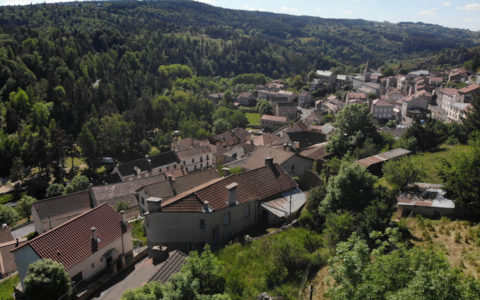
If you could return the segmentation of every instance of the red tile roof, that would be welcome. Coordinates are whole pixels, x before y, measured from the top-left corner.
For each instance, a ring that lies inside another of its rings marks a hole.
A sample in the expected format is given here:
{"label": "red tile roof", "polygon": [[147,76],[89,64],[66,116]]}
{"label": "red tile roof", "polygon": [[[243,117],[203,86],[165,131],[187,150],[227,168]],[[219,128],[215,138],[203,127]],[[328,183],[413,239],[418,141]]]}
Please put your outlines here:
{"label": "red tile roof", "polygon": [[480,89],[480,85],[476,84],[471,84],[473,85],[470,85],[459,90],[458,92],[463,93],[469,93],[478,89]]}
{"label": "red tile roof", "polygon": [[254,139],[253,142],[255,146],[266,146],[277,145],[281,145],[285,142],[284,139],[276,135],[274,135],[270,133],[264,133],[264,134]]}
{"label": "red tile roof", "polygon": [[162,211],[190,212],[201,212],[203,203],[208,202],[210,207],[214,211],[228,207],[228,191],[225,187],[233,182],[238,184],[236,192],[236,202],[241,203],[257,200],[267,199],[279,194],[297,187],[295,181],[277,164],[265,166],[238,174],[234,174],[223,178],[217,179],[168,200],[162,203]]}
{"label": "red tile roof", "polygon": [[288,123],[288,119],[286,117],[270,115],[262,115],[261,120],[268,121],[274,121],[279,122]]}
{"label": "red tile roof", "polygon": [[456,94],[458,94],[458,90],[454,88],[442,88],[444,89],[440,89],[439,92],[446,95],[452,96]]}
{"label": "red tile roof", "polygon": [[373,105],[376,106],[393,106],[393,105],[385,101],[378,99],[377,99],[373,101]]}
{"label": "red tile roof", "polygon": [[27,245],[31,247],[41,258],[49,258],[63,264],[67,270],[84,260],[92,254],[91,229],[94,226],[97,230],[97,234],[100,241],[98,246],[98,250],[108,245],[122,235],[121,224],[122,219],[121,215],[110,206],[105,203],[47,232],[42,234],[23,245],[13,250],[13,252]]}

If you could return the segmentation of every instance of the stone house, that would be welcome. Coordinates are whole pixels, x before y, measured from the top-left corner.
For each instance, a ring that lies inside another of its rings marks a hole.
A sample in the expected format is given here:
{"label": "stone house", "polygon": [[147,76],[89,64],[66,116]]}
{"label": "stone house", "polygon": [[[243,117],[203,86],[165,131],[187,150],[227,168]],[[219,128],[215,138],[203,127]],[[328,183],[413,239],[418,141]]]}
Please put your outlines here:
{"label": "stone house", "polygon": [[126,181],[144,177],[147,173],[149,177],[150,176],[154,176],[166,171],[173,170],[179,168],[179,160],[174,151],[168,151],[160,154],[149,157],[149,156],[135,160],[122,163],[116,165],[112,172],[112,176],[114,174],[118,175],[121,181]]}
{"label": "stone house", "polygon": [[[151,198],[147,199],[149,213],[146,217],[146,231],[149,249],[160,245],[175,248],[201,249],[206,243],[213,246],[225,244],[237,235],[247,232],[255,225],[269,222],[271,213],[263,206],[282,198],[285,194],[297,192],[297,185],[279,165],[267,160],[266,165],[256,169],[215,179],[167,200],[159,198]],[[283,216],[289,216],[288,211]],[[302,206],[298,205],[298,209]]]}
{"label": "stone house", "polygon": [[309,108],[312,104],[312,97],[310,93],[310,92],[303,90],[298,96],[298,105],[300,106]]}
{"label": "stone house", "polygon": [[372,102],[371,111],[374,117],[378,120],[388,120],[392,118],[394,113],[394,105],[391,104],[385,101],[378,99],[377,99]]}
{"label": "stone house", "polygon": [[178,151],[176,153],[179,159],[179,163],[183,169],[184,169],[188,172],[191,172],[211,167],[214,163],[213,162],[213,157],[209,146],[204,146]]}
{"label": "stone house", "polygon": [[280,128],[286,125],[288,125],[288,120],[287,118],[282,116],[266,115],[262,115],[261,120],[261,126],[264,131],[271,132],[275,131]]}
{"label": "stone house", "polygon": [[274,108],[274,113],[276,116],[280,116],[285,117],[290,121],[295,121],[297,118],[297,108],[296,103],[290,102],[278,102],[280,103],[275,103]]}

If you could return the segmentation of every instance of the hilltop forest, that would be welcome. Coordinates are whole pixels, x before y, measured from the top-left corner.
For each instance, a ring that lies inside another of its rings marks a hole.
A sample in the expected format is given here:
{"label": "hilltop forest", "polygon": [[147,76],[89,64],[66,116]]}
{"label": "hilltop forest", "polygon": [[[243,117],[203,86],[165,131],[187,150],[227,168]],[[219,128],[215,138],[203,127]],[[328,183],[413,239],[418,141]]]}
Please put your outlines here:
{"label": "hilltop forest", "polygon": [[[325,19],[223,9],[191,1],[147,1],[143,2],[117,1],[113,2],[87,2],[0,7],[0,157],[0,176],[20,179],[36,170],[42,173],[57,173],[55,177],[61,181],[62,172],[60,166],[67,157],[82,154],[91,168],[97,167],[99,157],[110,156],[121,161],[142,155],[151,143],[160,149],[169,147],[173,130],[180,130],[183,136],[205,138],[211,134],[213,121],[224,118],[230,127],[245,126],[247,121],[243,113],[233,108],[233,97],[253,84],[263,84],[270,78],[299,78],[300,84],[304,75],[315,69],[331,69],[341,72],[356,72],[368,58],[375,67],[395,66],[402,73],[414,68],[444,69],[470,61],[479,61],[480,33],[419,23],[382,23],[359,20]],[[206,97],[212,92],[226,92],[221,105],[215,106]]]}

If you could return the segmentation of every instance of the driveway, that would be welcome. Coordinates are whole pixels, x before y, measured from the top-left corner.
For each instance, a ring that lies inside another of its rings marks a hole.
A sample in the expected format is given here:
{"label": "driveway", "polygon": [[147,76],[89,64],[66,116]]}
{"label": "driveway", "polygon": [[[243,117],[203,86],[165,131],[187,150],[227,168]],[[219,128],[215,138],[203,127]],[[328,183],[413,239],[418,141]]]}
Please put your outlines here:
{"label": "driveway", "polygon": [[35,223],[30,223],[26,225],[18,228],[12,231],[11,232],[13,236],[14,239],[23,237],[35,231],[34,224]]}
{"label": "driveway", "polygon": [[119,300],[127,289],[137,288],[148,282],[148,281],[156,272],[163,264],[154,265],[151,258],[147,257],[137,263],[133,267],[126,271],[122,274],[113,282],[105,289],[91,299],[114,300]]}

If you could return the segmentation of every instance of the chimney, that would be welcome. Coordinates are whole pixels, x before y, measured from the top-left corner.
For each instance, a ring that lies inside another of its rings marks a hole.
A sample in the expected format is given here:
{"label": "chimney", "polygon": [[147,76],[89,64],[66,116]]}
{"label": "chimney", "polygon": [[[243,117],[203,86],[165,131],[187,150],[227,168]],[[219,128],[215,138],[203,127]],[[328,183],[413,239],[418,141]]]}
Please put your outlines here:
{"label": "chimney", "polygon": [[203,212],[207,213],[210,212],[209,203],[210,202],[206,201],[204,202],[203,203]]}
{"label": "chimney", "polygon": [[152,168],[151,167],[151,160],[150,160],[148,155],[145,155],[146,160],[148,167],[149,172]]}
{"label": "chimney", "polygon": [[267,157],[265,160],[265,164],[266,166],[271,165],[273,165],[273,157]]}
{"label": "chimney", "polygon": [[2,226],[3,231],[4,230],[7,229],[8,225],[7,227],[7,224],[3,223]]}
{"label": "chimney", "polygon": [[284,150],[287,151],[287,145],[288,147],[287,143],[284,143],[283,146]]}
{"label": "chimney", "polygon": [[126,215],[124,210],[123,210],[119,213],[121,213],[122,220],[120,226],[121,224],[121,228],[122,234],[127,232],[127,226]]}
{"label": "chimney", "polygon": [[222,168],[224,178],[225,177],[226,177],[230,175],[230,168],[224,167],[225,168]]}
{"label": "chimney", "polygon": [[226,189],[228,189],[228,200],[227,204],[230,206],[233,206],[237,204],[236,196],[236,192],[238,184],[239,183],[234,182],[226,186]]}
{"label": "chimney", "polygon": [[168,180],[174,196],[178,195],[177,194],[177,193],[174,186],[175,179],[173,178],[172,174],[169,174],[168,176]]}
{"label": "chimney", "polygon": [[157,212],[161,212],[162,211],[161,207],[162,203],[162,198],[152,197],[146,199],[148,211],[151,213]]}
{"label": "chimney", "polygon": [[91,230],[91,237],[92,253],[96,252],[98,249],[98,243],[99,241],[97,233],[97,229],[94,227],[92,227]]}
{"label": "chimney", "polygon": [[141,169],[139,167],[135,166],[133,167],[134,171],[135,169],[136,175],[140,175],[141,171]]}
{"label": "chimney", "polygon": [[17,237],[16,240],[15,247],[18,247],[19,243],[19,239]]}
{"label": "chimney", "polygon": [[298,141],[294,141],[294,148],[297,152],[299,150],[300,146],[300,142]]}

